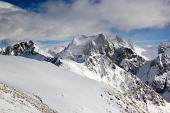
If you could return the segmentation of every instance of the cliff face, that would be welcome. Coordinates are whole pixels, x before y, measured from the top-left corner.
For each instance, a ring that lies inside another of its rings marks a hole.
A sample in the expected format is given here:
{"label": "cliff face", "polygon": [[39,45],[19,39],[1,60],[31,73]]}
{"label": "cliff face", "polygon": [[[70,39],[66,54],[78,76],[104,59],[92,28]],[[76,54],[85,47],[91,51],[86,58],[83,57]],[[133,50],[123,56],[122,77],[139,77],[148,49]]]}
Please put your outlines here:
{"label": "cliff face", "polygon": [[127,71],[132,73],[135,74],[138,69],[138,67],[142,65],[145,61],[145,59],[136,52],[137,50],[142,52],[143,50],[143,49],[138,47],[135,45],[130,41],[126,41],[121,38],[122,37],[117,36],[113,39],[110,39],[106,36],[102,34],[98,34],[100,35],[92,36],[88,36],[90,37],[85,36],[81,36],[77,37],[70,43],[66,49],[57,54],[53,61],[54,64],[58,64],[58,59],[70,59],[72,60],[80,63],[85,62],[85,61],[89,56],[93,56],[95,54],[100,54],[105,56],[109,58],[111,61]]}
{"label": "cliff face", "polygon": [[22,42],[18,44],[12,45],[14,46],[9,46],[5,48],[0,50],[1,51],[0,54],[5,55],[21,56],[28,58],[34,59],[42,61],[48,61],[53,57],[50,54],[46,53],[37,46],[34,42],[30,41],[28,42]]}
{"label": "cliff face", "polygon": [[169,94],[170,90],[170,65],[169,48],[169,44],[163,43],[161,43],[158,48],[158,56],[154,59],[146,62],[140,67],[138,73],[137,71],[137,76],[144,82],[154,89],[157,92],[161,95],[168,101],[170,102]]}

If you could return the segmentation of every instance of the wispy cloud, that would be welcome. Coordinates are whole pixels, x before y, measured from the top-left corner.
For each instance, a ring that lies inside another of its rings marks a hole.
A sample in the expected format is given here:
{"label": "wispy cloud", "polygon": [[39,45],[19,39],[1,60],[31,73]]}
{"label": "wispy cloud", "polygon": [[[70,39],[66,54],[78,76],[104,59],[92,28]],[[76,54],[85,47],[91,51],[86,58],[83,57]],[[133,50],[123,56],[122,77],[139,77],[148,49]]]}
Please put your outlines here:
{"label": "wispy cloud", "polygon": [[161,40],[147,40],[135,41],[133,42],[163,42],[168,41],[163,39]]}
{"label": "wispy cloud", "polygon": [[71,3],[66,3],[62,1],[58,1],[49,0],[38,7],[39,13],[27,11],[23,10],[19,8],[6,3],[0,2],[0,40],[8,39],[13,40],[62,40],[66,39],[71,36],[80,35],[84,34],[87,35],[92,35],[97,34],[102,32],[106,34],[112,34],[110,28],[115,28],[126,32],[137,29],[152,28],[164,28],[169,24],[170,20],[170,0],[98,0],[98,2],[94,2],[97,0],[75,0]]}

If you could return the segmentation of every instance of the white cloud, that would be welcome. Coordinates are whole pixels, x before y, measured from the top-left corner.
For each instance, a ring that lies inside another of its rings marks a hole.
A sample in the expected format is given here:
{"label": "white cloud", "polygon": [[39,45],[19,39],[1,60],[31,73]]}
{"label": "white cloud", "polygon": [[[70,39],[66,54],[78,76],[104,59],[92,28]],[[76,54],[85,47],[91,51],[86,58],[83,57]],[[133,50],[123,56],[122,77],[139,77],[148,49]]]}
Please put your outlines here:
{"label": "white cloud", "polygon": [[147,46],[142,46],[142,49],[143,47],[146,51],[145,50],[142,54],[148,58],[148,59],[152,60],[156,58],[158,54],[158,46],[156,45],[145,45]]}
{"label": "white cloud", "polygon": [[106,34],[113,34],[109,30],[113,27],[120,30],[127,31],[138,29],[149,28],[162,28],[169,24],[170,20],[170,5],[169,0],[101,0],[100,3],[94,4],[88,0],[77,0],[71,4],[67,4],[61,1],[55,1],[51,0],[44,3],[40,6],[40,13],[30,12],[22,10],[9,4],[4,5],[4,2],[0,2],[0,40],[8,39],[13,40],[46,40],[65,39],[71,36],[80,35],[84,34],[87,35],[92,35],[97,34],[102,32]]}

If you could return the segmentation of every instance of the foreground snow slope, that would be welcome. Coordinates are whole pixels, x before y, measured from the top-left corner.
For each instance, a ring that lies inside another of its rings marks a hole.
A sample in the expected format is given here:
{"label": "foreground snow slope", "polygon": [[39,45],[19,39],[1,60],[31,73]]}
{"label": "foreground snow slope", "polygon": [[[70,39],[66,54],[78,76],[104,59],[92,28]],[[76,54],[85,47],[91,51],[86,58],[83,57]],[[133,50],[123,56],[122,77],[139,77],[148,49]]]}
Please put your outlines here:
{"label": "foreground snow slope", "polygon": [[0,113],[59,113],[56,111],[51,109],[41,101],[41,99],[36,95],[25,94],[25,93],[12,87],[5,85],[7,84],[0,83]]}
{"label": "foreground snow slope", "polygon": [[[146,99],[147,105],[143,102],[138,102],[131,97],[127,94],[120,91],[116,88],[111,87],[101,82],[98,82],[76,74],[70,72],[60,68],[50,63],[44,61],[40,61],[13,56],[4,56],[0,55],[0,82],[14,87],[19,90],[23,92],[28,92],[25,94],[33,95],[37,95],[39,99],[53,109],[61,113],[109,113],[118,113],[123,112],[132,113],[130,112],[137,113],[149,113],[147,112],[156,113],[162,112],[164,113],[168,113],[170,106],[168,103],[163,100],[156,94],[152,90],[150,93],[154,94],[153,101],[158,102],[155,99],[162,101],[157,103],[158,105],[153,104],[149,99]],[[7,105],[1,104],[0,109],[4,108]],[[36,97],[32,96],[34,98]],[[143,89],[146,90],[148,89]],[[7,98],[8,99],[11,97]],[[138,97],[141,98],[143,97]]]}
{"label": "foreground snow slope", "polygon": [[[28,59],[21,57],[10,56],[6,56],[0,55],[0,82],[1,82],[14,87],[22,91],[27,92],[31,95],[38,95],[42,100],[46,104],[53,109],[61,113],[76,113],[74,112],[83,113],[100,113],[117,112],[115,113],[124,112],[149,112],[144,110],[135,104],[132,100],[128,100],[128,97],[121,98],[124,96],[118,91],[108,86],[103,83],[95,81],[79,75],[70,72],[60,68],[50,63],[37,61],[36,60]],[[2,108],[4,106],[0,106],[1,110]]]}

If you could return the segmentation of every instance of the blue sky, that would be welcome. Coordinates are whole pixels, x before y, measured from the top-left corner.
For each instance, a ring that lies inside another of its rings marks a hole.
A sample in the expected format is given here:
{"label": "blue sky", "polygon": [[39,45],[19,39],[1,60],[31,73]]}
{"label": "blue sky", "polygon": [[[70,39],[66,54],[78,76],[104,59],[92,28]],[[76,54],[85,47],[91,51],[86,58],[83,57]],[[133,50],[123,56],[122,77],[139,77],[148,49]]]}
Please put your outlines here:
{"label": "blue sky", "polygon": [[118,30],[115,30],[113,27],[112,32],[115,33],[119,34],[122,36],[120,37],[125,37],[127,39],[131,39],[135,44],[143,46],[144,45],[159,45],[161,41],[162,42],[165,42],[169,40],[170,38],[170,27],[169,25],[165,27],[160,29],[156,28],[158,29],[154,28],[150,29],[151,28],[139,29],[134,30],[127,32],[122,31]]}
{"label": "blue sky", "polygon": [[33,9],[38,7],[38,5],[46,1],[47,0],[1,0],[7,2],[20,7],[26,9]]}
{"label": "blue sky", "polygon": [[[121,0],[123,1],[117,0],[2,0],[4,3],[0,2],[0,29],[1,33],[0,36],[1,46],[4,44],[9,44],[13,42],[26,41],[30,39],[34,41],[38,41],[44,44],[50,44],[61,43],[65,41],[71,40],[74,36],[81,35],[96,35],[100,33],[103,33],[109,36],[116,34],[118,34],[125,39],[130,39],[136,44],[141,46],[146,45],[158,45],[162,41],[166,41],[170,39],[170,0],[155,0],[151,1],[145,0]],[[4,5],[5,2],[13,4],[8,6]]]}

